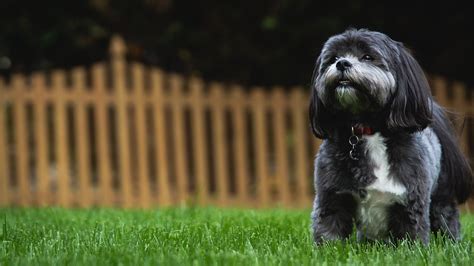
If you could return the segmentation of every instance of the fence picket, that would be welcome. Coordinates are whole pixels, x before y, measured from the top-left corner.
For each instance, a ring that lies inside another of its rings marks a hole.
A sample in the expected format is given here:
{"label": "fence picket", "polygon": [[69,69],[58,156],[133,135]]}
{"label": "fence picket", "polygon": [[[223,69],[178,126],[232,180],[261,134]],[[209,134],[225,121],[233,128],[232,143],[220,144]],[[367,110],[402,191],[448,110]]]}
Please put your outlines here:
{"label": "fence picket", "polygon": [[0,77],[0,148],[0,166],[0,206],[6,206],[10,205],[10,192],[11,188],[10,187],[9,176],[7,155],[6,124],[6,118],[5,120],[6,112],[6,100],[4,100],[2,96],[6,89],[6,85],[4,79]]}
{"label": "fence picket", "polygon": [[211,117],[213,134],[212,135],[215,142],[214,149],[215,159],[215,169],[217,196],[218,205],[225,206],[227,203],[229,194],[228,190],[229,186],[228,173],[226,146],[224,118],[224,109],[222,104],[224,99],[222,84],[213,83],[210,90],[211,110]]}
{"label": "fence picket", "polygon": [[94,101],[95,108],[94,112],[95,118],[95,133],[97,137],[97,168],[99,192],[100,197],[97,199],[105,206],[112,206],[114,197],[111,170],[111,157],[109,153],[109,129],[110,123],[108,123],[107,112],[107,108],[105,82],[105,68],[103,64],[99,63],[92,66],[92,89],[91,94],[95,96],[95,103]]}
{"label": "fence picket", "polygon": [[150,198],[149,171],[149,165],[147,148],[148,144],[147,137],[147,133],[145,117],[146,113],[146,108],[144,90],[144,67],[140,64],[136,63],[132,65],[133,89],[135,96],[136,136],[137,143],[138,173],[139,207],[146,208],[150,206]]}
{"label": "fence picket", "polygon": [[305,114],[301,108],[301,104],[304,96],[302,88],[293,88],[290,95],[292,117],[294,132],[294,139],[295,145],[293,150],[295,161],[296,189],[297,191],[298,203],[303,207],[307,202],[307,187],[309,175],[308,170],[308,162],[306,154],[308,140],[306,131],[307,127],[306,118]]}
{"label": "fence picket", "polygon": [[207,160],[208,156],[207,149],[207,143],[205,129],[204,110],[203,99],[205,96],[203,92],[203,81],[197,78],[192,78],[190,81],[191,97],[192,127],[194,162],[195,160],[195,170],[197,189],[197,195],[198,203],[202,205],[207,203],[209,190],[208,181],[209,173],[207,165]]}
{"label": "fence picket", "polygon": [[447,94],[447,85],[445,80],[439,77],[436,76],[431,79],[432,80],[432,84],[431,86],[432,92],[436,100],[441,106],[446,107],[450,107],[449,102]]}
{"label": "fence picket", "polygon": [[52,85],[56,96],[54,100],[54,115],[55,137],[56,149],[55,158],[57,166],[58,202],[60,206],[66,207],[70,206],[71,195],[70,186],[70,176],[68,142],[68,129],[66,123],[66,103],[63,96],[64,94],[66,77],[64,71],[58,70],[52,73]]}
{"label": "fence picket", "polygon": [[46,89],[45,78],[44,73],[35,73],[32,77],[32,85],[35,95],[33,103],[35,124],[34,137],[35,135],[36,151],[35,158],[37,170],[36,172],[37,178],[37,201],[39,206],[47,206],[51,201],[50,182],[51,178],[48,171],[49,165],[48,154],[49,146],[47,134],[46,105],[44,94]]}
{"label": "fence picket", "polygon": [[31,191],[29,179],[28,162],[28,152],[26,120],[26,104],[23,95],[26,91],[25,76],[17,74],[12,77],[12,85],[14,92],[15,101],[13,106],[14,110],[15,128],[15,155],[16,174],[19,190],[19,197],[18,201],[21,206],[26,206],[31,203]]}
{"label": "fence picket", "polygon": [[112,41],[110,50],[113,78],[113,86],[115,94],[115,102],[117,114],[117,122],[118,148],[119,171],[122,201],[122,206],[126,208],[133,207],[134,204],[132,182],[131,177],[129,135],[128,110],[126,84],[125,78],[126,74],[125,70],[126,66],[125,56],[126,48],[123,40],[118,37],[114,37]]}
{"label": "fence picket", "polygon": [[270,191],[268,177],[268,153],[266,129],[265,124],[266,124],[265,117],[265,95],[262,88],[254,88],[251,94],[251,108],[253,116],[253,128],[255,140],[254,151],[256,158],[256,160],[257,194],[258,192],[259,205],[265,207],[269,205],[270,199]]}
{"label": "fence picket", "polygon": [[163,99],[163,81],[162,79],[163,73],[154,67],[151,71],[151,84],[153,104],[154,122],[154,133],[156,137],[155,145],[156,157],[156,161],[155,166],[157,178],[156,182],[157,186],[156,190],[158,194],[158,203],[162,206],[166,206],[171,204],[170,194],[169,171],[167,161],[167,148],[164,110]]}
{"label": "fence picket", "polygon": [[173,74],[170,77],[171,101],[172,99],[171,105],[173,121],[174,149],[175,149],[174,156],[176,180],[176,190],[178,203],[184,203],[188,198],[188,173],[184,129],[184,106],[182,101],[183,95],[183,80],[179,75]]}
{"label": "fence picket", "polygon": [[[90,163],[89,158],[90,154],[89,149],[90,144],[87,135],[89,131],[89,125],[87,118],[86,110],[87,106],[80,96],[74,105],[75,119],[75,132],[76,130],[75,138],[77,149],[76,148],[77,166],[77,172],[79,180],[79,194],[82,196],[78,198],[80,207],[88,207],[92,204],[92,199],[90,177]],[[72,88],[77,95],[84,95],[86,87],[85,82],[85,70],[82,68],[75,68],[72,72]]]}
{"label": "fence picket", "polygon": [[248,187],[249,181],[248,177],[249,175],[247,151],[247,130],[245,122],[244,109],[245,111],[243,88],[236,86],[232,87],[231,100],[231,110],[232,115],[234,140],[233,139],[234,147],[234,157],[236,173],[236,182],[237,186],[236,188],[238,201],[242,204],[246,204],[249,203],[249,192]]}
{"label": "fence picket", "polygon": [[275,173],[277,179],[279,198],[283,205],[290,205],[291,203],[290,195],[288,162],[287,151],[287,138],[285,122],[285,96],[282,88],[278,87],[273,90],[271,99],[272,103],[273,125],[272,130],[274,135],[276,164],[275,163],[276,168]]}
{"label": "fence picket", "polygon": [[[316,137],[311,133],[309,135],[311,145],[309,147],[310,151],[309,153],[309,157],[307,157],[307,161],[310,162],[310,168],[306,170],[307,173],[309,169],[309,172],[310,180],[306,179],[306,188],[305,195],[307,195],[308,201],[309,202],[313,200],[315,192],[313,187],[314,167],[313,167],[316,156],[322,143],[322,140]],[[307,103],[305,99],[300,105],[300,106],[304,106],[301,111],[305,113],[306,115],[307,110],[304,105],[303,104],[303,103]],[[309,125],[305,127],[309,130]]]}
{"label": "fence picket", "polygon": [[453,85],[453,104],[456,109],[463,110],[459,114],[462,121],[461,130],[458,135],[460,147],[464,154],[468,154],[468,143],[469,139],[468,133],[468,129],[467,127],[469,122],[467,119],[468,109],[466,105],[466,87],[462,84],[456,81]]}

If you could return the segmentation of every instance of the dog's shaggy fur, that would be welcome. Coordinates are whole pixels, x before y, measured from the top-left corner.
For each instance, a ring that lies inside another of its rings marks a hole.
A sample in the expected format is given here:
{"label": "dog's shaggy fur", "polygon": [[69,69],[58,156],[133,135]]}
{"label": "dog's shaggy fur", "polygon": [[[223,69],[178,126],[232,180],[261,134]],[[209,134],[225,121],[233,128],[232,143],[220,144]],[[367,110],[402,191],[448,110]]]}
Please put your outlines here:
{"label": "dog's shaggy fur", "polygon": [[[457,145],[454,129],[445,112],[432,98],[429,85],[420,66],[403,45],[378,32],[351,29],[341,34],[331,37],[325,44],[316,62],[312,84],[312,93],[309,111],[312,130],[317,137],[324,139],[315,161],[315,181],[316,195],[312,215],[314,240],[318,243],[324,240],[344,239],[352,233],[355,223],[359,239],[376,239],[380,240],[405,238],[418,239],[425,243],[429,241],[430,232],[441,232],[457,240],[460,236],[459,212],[456,205],[466,201],[470,194],[472,186],[472,172],[467,161]],[[349,143],[349,139],[354,134],[359,140],[353,147]]]}

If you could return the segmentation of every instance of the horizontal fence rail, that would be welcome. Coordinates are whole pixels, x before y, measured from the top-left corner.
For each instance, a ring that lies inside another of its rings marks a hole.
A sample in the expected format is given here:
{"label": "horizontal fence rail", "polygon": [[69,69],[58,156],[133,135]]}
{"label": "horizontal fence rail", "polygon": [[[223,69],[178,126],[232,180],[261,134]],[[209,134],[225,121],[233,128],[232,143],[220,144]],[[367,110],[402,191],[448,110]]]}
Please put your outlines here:
{"label": "horizontal fence rail", "polygon": [[[313,196],[312,174],[314,157],[320,142],[310,134],[307,119],[308,91],[298,87],[287,90],[277,87],[266,90],[258,87],[246,88],[214,82],[207,83],[196,77],[187,78],[138,63],[128,63],[125,59],[126,48],[122,39],[115,36],[111,43],[110,61],[97,63],[88,68],[78,67],[68,71],[58,70],[47,73],[35,73],[28,76],[16,74],[7,82],[0,78],[0,206],[42,206],[55,205],[69,207],[109,206],[146,208],[156,206],[166,206],[187,203],[205,205],[265,207],[277,206],[294,207],[309,207]],[[473,105],[471,92],[460,83],[447,84],[444,79],[436,77],[430,80],[435,98],[443,105],[460,113],[463,119],[454,119],[462,130],[460,142],[464,151],[472,161],[474,148]]]}

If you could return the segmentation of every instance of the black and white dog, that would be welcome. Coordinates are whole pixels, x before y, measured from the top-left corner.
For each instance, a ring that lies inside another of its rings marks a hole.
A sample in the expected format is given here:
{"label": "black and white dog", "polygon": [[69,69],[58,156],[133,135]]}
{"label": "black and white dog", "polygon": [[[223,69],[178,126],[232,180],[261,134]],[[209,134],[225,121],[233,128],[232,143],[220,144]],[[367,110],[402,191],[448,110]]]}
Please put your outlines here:
{"label": "black and white dog", "polygon": [[429,241],[430,232],[441,232],[455,239],[460,237],[459,212],[456,205],[466,201],[470,194],[472,185],[472,172],[468,163],[457,145],[454,129],[445,112],[432,98],[427,80],[420,66],[403,45],[380,32],[352,29],[332,37],[325,43],[314,69],[309,114],[313,133],[324,140],[317,155],[315,165],[315,181],[316,195],[312,214],[314,239],[318,243],[325,240],[344,239],[352,233],[355,223],[358,239],[418,239],[425,243]]}

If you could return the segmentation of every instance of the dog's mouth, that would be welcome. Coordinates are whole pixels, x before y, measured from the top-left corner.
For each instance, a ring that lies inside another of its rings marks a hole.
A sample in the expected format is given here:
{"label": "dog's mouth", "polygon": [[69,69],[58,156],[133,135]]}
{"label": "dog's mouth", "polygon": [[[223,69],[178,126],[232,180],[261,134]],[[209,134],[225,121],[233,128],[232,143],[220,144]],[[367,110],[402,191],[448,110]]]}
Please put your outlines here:
{"label": "dog's mouth", "polygon": [[347,79],[342,79],[338,81],[338,85],[341,86],[347,87],[350,86],[352,87],[353,85],[352,81],[351,81]]}
{"label": "dog's mouth", "polygon": [[344,80],[339,80],[339,85],[346,86],[347,86],[351,85],[351,81],[346,79],[342,79]]}

